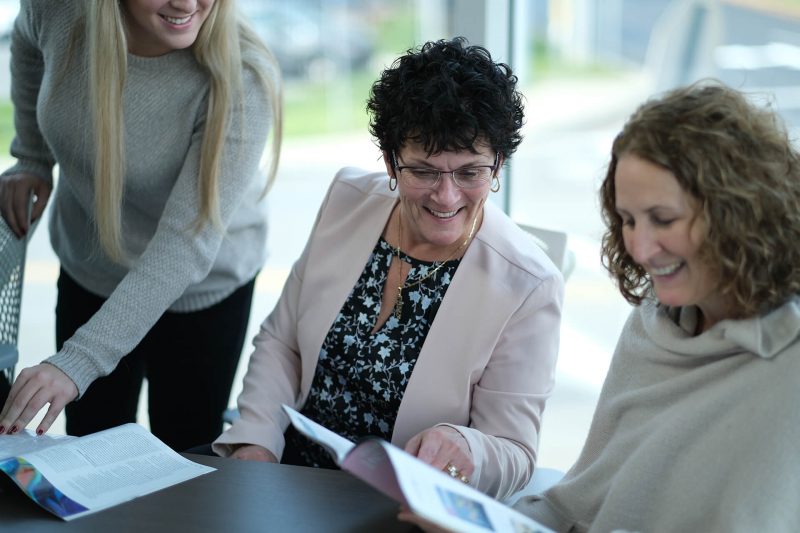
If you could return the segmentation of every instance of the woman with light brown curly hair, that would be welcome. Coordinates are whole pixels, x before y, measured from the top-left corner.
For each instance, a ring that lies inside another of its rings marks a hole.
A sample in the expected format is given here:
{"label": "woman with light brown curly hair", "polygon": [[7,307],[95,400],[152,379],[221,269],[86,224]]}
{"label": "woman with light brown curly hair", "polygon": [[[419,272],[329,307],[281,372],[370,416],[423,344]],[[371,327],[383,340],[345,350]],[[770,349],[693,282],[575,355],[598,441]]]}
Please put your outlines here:
{"label": "woman with light brown curly hair", "polygon": [[603,241],[603,263],[615,279],[624,297],[636,306],[622,331],[583,451],[563,480],[540,495],[521,499],[515,507],[558,532],[656,531],[800,531],[800,453],[800,384],[800,161],[778,117],[771,111],[748,102],[743,94],[714,82],[704,82],[667,93],[640,106],[614,141],[610,165],[601,189],[602,209],[607,228]]}
{"label": "woman with light brown curly hair", "polygon": [[[601,191],[602,210],[607,229],[603,242],[603,263],[616,281],[623,296],[636,306],[655,291],[655,296],[664,303],[659,287],[666,289],[677,276],[663,276],[649,267],[648,257],[637,257],[636,245],[644,232],[634,230],[636,221],[617,202],[627,191],[619,191],[618,185],[633,169],[644,180],[646,189],[653,191],[650,174],[667,171],[686,197],[693,216],[687,222],[697,225],[703,240],[696,257],[716,282],[705,288],[725,302],[724,317],[715,316],[713,309],[704,309],[698,318],[698,331],[708,329],[720,318],[746,318],[772,310],[800,291],[800,211],[800,162],[779,119],[770,110],[753,107],[742,94],[721,85],[705,83],[678,90],[661,99],[646,103],[633,116],[614,142],[611,161]],[[669,227],[670,217],[650,217],[656,228]]]}
{"label": "woman with light brown curly hair", "polygon": [[563,481],[539,497],[522,501],[518,506],[557,531],[799,531],[800,519],[796,504],[800,499],[800,454],[796,452],[800,436],[800,342],[800,161],[781,122],[772,111],[749,103],[741,93],[711,81],[673,91],[645,103],[634,113],[613,143],[611,161],[601,189],[602,211],[607,226],[602,249],[603,261],[626,299],[636,306],[623,330],[582,453]]}

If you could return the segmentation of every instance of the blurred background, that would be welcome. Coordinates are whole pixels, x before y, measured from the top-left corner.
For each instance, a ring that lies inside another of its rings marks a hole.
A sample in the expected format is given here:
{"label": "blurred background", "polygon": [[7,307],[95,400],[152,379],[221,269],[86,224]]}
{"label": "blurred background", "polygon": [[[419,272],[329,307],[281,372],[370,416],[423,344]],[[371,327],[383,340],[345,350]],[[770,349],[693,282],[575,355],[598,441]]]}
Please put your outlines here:
{"label": "blurred background", "polygon": [[[525,139],[506,170],[502,190],[492,197],[518,222],[566,232],[576,265],[567,282],[556,388],[545,414],[539,464],[565,470],[575,461],[581,447],[620,330],[630,310],[599,264],[599,244],[602,228],[596,197],[613,137],[636,106],[654,93],[704,77],[716,77],[780,111],[794,137],[800,124],[800,0],[238,0],[241,10],[272,49],[285,75],[285,137],[278,178],[270,194],[270,256],[259,278],[250,324],[251,337],[273,306],[294,259],[300,254],[325,190],[338,167],[353,165],[369,169],[383,168],[379,152],[368,135],[365,102],[370,85],[397,56],[424,41],[461,35],[488,48],[494,57],[512,65],[526,99]],[[31,238],[25,276],[19,346],[22,367],[34,364],[53,353],[55,292],[58,263],[49,246],[46,220]],[[8,96],[8,37],[19,2],[0,0],[0,146],[7,147],[14,133]],[[251,348],[246,345],[230,405],[234,405]],[[147,427],[146,404],[143,397],[139,421]],[[63,432],[63,419],[59,419],[53,431]]]}

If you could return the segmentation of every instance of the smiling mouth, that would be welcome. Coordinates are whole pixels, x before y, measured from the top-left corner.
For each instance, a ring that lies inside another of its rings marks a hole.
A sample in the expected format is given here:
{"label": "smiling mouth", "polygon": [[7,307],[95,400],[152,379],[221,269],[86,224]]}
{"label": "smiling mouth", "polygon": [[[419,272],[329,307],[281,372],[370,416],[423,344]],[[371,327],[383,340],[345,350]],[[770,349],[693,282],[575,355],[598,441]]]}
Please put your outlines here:
{"label": "smiling mouth", "polygon": [[425,209],[436,218],[445,219],[454,217],[461,210],[458,209],[451,211],[444,212],[435,210],[430,208]]}
{"label": "smiling mouth", "polygon": [[192,14],[182,17],[173,17],[165,15],[160,15],[164,20],[171,24],[176,25],[182,25],[187,23],[192,18]]}
{"label": "smiling mouth", "polygon": [[667,276],[672,274],[684,265],[684,261],[680,261],[666,266],[657,268],[653,267],[649,268],[650,273],[657,276]]}

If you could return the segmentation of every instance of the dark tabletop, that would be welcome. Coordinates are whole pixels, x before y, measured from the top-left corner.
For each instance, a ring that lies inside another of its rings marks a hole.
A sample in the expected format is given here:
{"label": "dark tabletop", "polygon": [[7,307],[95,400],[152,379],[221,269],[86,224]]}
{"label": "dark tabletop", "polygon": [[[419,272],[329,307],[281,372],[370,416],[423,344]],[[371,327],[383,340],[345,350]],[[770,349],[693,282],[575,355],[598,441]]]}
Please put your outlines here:
{"label": "dark tabletop", "polygon": [[241,532],[411,532],[415,528],[396,521],[399,505],[346,472],[183,454],[189,459],[219,469],[213,472],[123,504],[68,522],[60,520],[35,504],[6,476],[0,473],[0,529],[3,533],[74,532],[106,531],[111,533],[192,532],[236,533]]}

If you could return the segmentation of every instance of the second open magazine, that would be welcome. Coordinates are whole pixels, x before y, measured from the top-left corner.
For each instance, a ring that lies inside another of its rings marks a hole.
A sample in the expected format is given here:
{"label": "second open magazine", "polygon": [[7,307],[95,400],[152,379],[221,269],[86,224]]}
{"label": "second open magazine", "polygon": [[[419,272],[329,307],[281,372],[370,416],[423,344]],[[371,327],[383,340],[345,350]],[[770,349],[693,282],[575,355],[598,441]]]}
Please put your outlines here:
{"label": "second open magazine", "polygon": [[483,533],[489,532],[544,533],[550,530],[477,490],[424,463],[401,449],[381,439],[369,438],[356,444],[327,429],[284,404],[283,408],[298,431],[327,450],[340,468],[352,474],[422,517],[439,526],[456,531]]}

